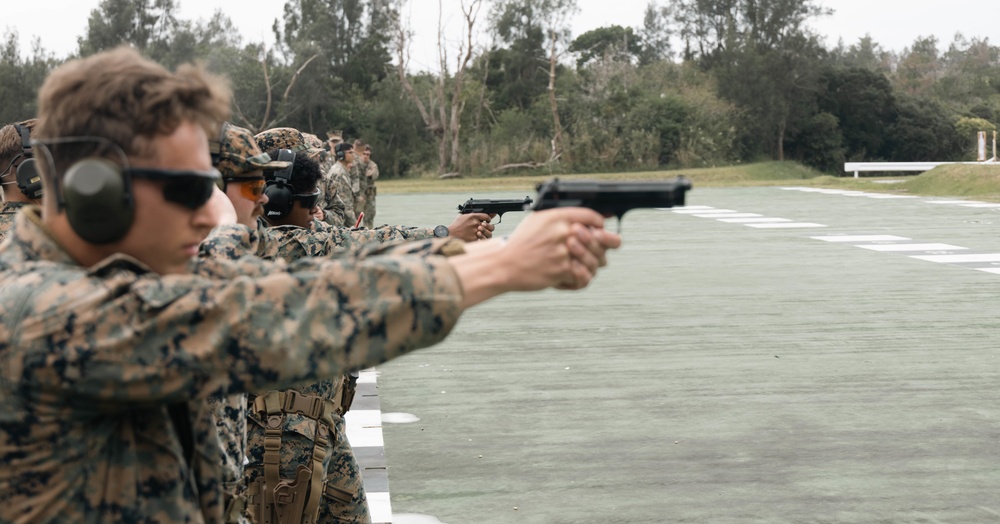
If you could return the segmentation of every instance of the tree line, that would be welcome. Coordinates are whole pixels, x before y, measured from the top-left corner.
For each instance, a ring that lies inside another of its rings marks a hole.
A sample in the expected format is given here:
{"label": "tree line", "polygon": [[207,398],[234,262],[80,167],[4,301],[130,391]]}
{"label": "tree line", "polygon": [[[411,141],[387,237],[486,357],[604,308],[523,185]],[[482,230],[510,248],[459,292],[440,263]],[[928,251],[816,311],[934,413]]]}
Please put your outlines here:
{"label": "tree line", "polygon": [[[12,122],[35,115],[35,94],[48,72],[66,59],[88,55],[127,43],[168,67],[197,60],[230,79],[234,93],[233,122],[255,131],[287,125],[322,135],[331,130],[369,142],[386,178],[425,173],[483,175],[528,169],[567,172],[623,171],[730,164],[764,159],[795,160],[827,172],[838,173],[845,161],[941,161],[974,159],[976,131],[994,131],[1000,118],[1000,49],[985,38],[956,35],[950,43],[923,36],[902,50],[888,50],[869,37],[827,48],[808,22],[831,13],[816,0],[651,0],[646,7],[641,27],[607,26],[574,36],[569,30],[576,0],[461,0],[462,35],[438,33],[438,69],[433,72],[413,72],[408,65],[412,31],[400,18],[404,0],[286,0],[269,42],[246,42],[224,12],[196,22],[177,17],[177,0],[104,0],[93,10],[73,56],[56,58],[37,38],[23,51],[16,32],[8,29],[0,42],[0,122]],[[473,35],[486,35],[489,45],[479,45]]]}

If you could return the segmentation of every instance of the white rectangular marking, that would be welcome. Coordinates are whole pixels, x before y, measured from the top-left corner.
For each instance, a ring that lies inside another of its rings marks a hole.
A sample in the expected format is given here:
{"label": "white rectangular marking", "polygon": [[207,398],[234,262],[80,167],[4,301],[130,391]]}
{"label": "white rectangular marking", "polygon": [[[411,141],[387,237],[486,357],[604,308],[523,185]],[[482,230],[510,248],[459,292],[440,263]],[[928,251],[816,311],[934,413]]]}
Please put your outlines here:
{"label": "white rectangular marking", "polygon": [[814,223],[788,222],[790,223],[771,223],[749,224],[745,224],[749,227],[765,229],[797,228],[815,228],[828,227],[825,225]]}
{"label": "white rectangular marking", "polygon": [[890,235],[834,235],[830,236],[816,236],[810,238],[830,242],[869,242],[892,241],[901,241],[912,240],[908,238]]}
{"label": "white rectangular marking", "polygon": [[793,222],[789,219],[773,217],[761,217],[759,218],[719,218],[718,220],[722,222],[742,224],[759,223],[782,223]]}
{"label": "white rectangular marking", "polygon": [[915,256],[911,256],[911,258],[941,263],[960,263],[983,262],[1000,262],[1000,254],[969,254],[965,255],[937,255]]}
{"label": "white rectangular marking", "polygon": [[957,246],[938,243],[927,243],[923,244],[883,244],[861,245],[855,246],[860,248],[883,252],[932,251],[950,251],[965,250],[968,248]]}
{"label": "white rectangular marking", "polygon": [[713,213],[697,214],[693,214],[693,216],[704,218],[743,218],[756,217],[760,217],[763,215],[752,213],[721,213],[711,212]]}
{"label": "white rectangular marking", "polygon": [[989,273],[996,274],[1000,274],[1000,268],[973,268],[976,270]]}
{"label": "white rectangular marking", "polygon": [[368,370],[364,370],[359,373],[358,383],[376,383],[377,381],[378,372],[373,369],[375,368],[369,368]]}
{"label": "white rectangular marking", "polygon": [[968,204],[962,204],[961,207],[978,208],[1000,208],[1000,203],[972,203]]}
{"label": "white rectangular marking", "polygon": [[372,524],[386,524],[392,522],[392,514],[390,498],[390,494],[386,492],[367,492],[367,498]]}
{"label": "white rectangular marking", "polygon": [[726,209],[713,209],[709,208],[703,209],[686,208],[682,209],[674,209],[673,212],[680,214],[688,214],[709,213],[707,212],[716,213],[734,213],[737,211]]}
{"label": "white rectangular marking", "polygon": [[909,199],[920,198],[915,196],[900,195],[882,194],[872,194],[868,197],[875,199]]}

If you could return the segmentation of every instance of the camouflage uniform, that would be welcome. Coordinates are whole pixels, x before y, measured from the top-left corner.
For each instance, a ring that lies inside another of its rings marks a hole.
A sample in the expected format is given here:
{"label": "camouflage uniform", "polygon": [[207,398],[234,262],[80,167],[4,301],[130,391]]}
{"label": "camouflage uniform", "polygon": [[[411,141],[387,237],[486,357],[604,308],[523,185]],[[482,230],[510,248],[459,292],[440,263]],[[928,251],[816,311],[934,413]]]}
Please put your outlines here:
{"label": "camouflage uniform", "polygon": [[13,226],[16,214],[19,210],[29,204],[24,202],[10,201],[0,202],[0,242],[6,237]]}
{"label": "camouflage uniform", "polygon": [[[241,407],[233,404],[244,399],[229,397],[217,414],[219,432],[227,446],[225,463],[229,466],[239,457],[239,473],[244,472],[242,457],[247,456],[246,481],[240,483],[236,503],[243,500],[251,485],[249,511],[255,515],[264,509],[263,489],[279,489],[296,498],[294,491],[280,479],[295,479],[298,465],[312,472],[299,487],[298,499],[303,502],[309,495],[313,502],[311,507],[289,507],[279,504],[286,518],[293,514],[300,519],[305,510],[322,516],[320,522],[371,522],[359,467],[347,439],[342,416],[349,408],[350,398],[345,398],[344,377],[335,381],[324,381],[292,390],[265,392],[260,398],[250,393]],[[234,258],[249,254],[268,259],[282,258],[289,263],[307,256],[327,256],[346,249],[358,251],[365,242],[404,239],[430,238],[433,233],[427,229],[386,227],[375,231],[341,229],[316,221],[319,232],[293,226],[268,227],[262,217],[258,222],[256,248],[234,248],[232,240],[225,235],[214,235],[202,243],[200,254],[205,257]],[[256,135],[256,144],[266,150],[286,149],[298,152],[322,151],[308,147],[303,134],[292,128],[275,128]],[[271,415],[280,417],[284,422],[274,447],[281,466],[271,480],[263,485],[256,484],[264,477],[266,458],[265,448],[268,405],[272,408]],[[242,151],[242,158],[260,154],[258,149]],[[240,176],[241,169],[227,169],[226,176]],[[315,493],[305,491],[313,477]],[[334,497],[321,496],[323,487]],[[248,410],[251,424],[246,423]],[[257,514],[256,521],[265,520]]]}
{"label": "camouflage uniform", "polygon": [[365,217],[363,220],[364,227],[369,228],[373,227],[376,210],[376,198],[377,192],[375,182],[379,176],[379,169],[377,164],[373,161],[369,160],[365,175],[366,182],[365,205],[364,209]]}
{"label": "camouflage uniform", "polygon": [[[230,521],[241,522],[245,500],[238,496],[243,478],[243,470],[246,457],[246,393],[241,392],[224,397],[211,397],[208,401],[213,411],[213,419],[219,436],[221,473],[221,478],[227,517]],[[210,149],[214,155],[213,164],[224,177],[237,179],[259,174],[258,170],[271,171],[288,167],[290,163],[273,161],[259,149],[255,139],[249,130],[226,123],[218,140],[209,140]]]}
{"label": "camouflage uniform", "polygon": [[352,185],[352,189],[354,192],[354,197],[353,208],[355,212],[355,221],[365,209],[365,199],[368,187],[367,178],[365,175],[367,168],[367,162],[361,159],[364,157],[358,152],[350,170]]}
{"label": "camouflage uniform", "polygon": [[334,226],[347,227],[353,227],[356,222],[356,215],[353,208],[354,196],[350,180],[350,173],[341,162],[335,162],[320,182],[320,188],[322,192],[322,196],[319,201],[319,206],[324,212],[324,222]]}
{"label": "camouflage uniform", "polygon": [[[327,479],[317,482],[315,486],[327,485],[326,492],[337,495],[333,498],[325,497],[319,508],[322,522],[369,522],[370,518],[358,465],[344,431],[342,416],[349,406],[349,401],[344,402],[344,380],[324,381],[296,389],[298,393],[330,401],[337,406],[330,411],[329,435],[319,439],[315,433],[321,429],[315,420],[300,414],[286,414],[280,442],[281,456],[280,478],[294,478],[297,466],[304,463],[315,471],[327,472]],[[218,230],[200,245],[200,256],[216,258],[236,258],[249,254],[268,259],[282,259],[289,262],[306,257],[327,256],[346,250],[359,253],[363,250],[377,248],[370,241],[430,238],[433,233],[426,229],[385,227],[374,230],[351,230],[336,228],[317,221],[320,232],[292,226],[268,227],[261,218],[258,222],[256,245],[240,245],[239,240]],[[244,490],[262,475],[264,451],[264,419],[259,415],[254,416],[254,404],[258,397],[248,395],[244,409],[231,408],[231,416],[243,416],[249,408],[251,423],[246,434],[247,425],[228,422],[220,417],[220,430],[223,434],[223,441],[233,443],[241,436],[245,436],[239,451],[248,457],[249,465],[246,469],[247,482],[240,485],[240,499],[246,494]],[[312,466],[308,461],[314,454],[313,445],[318,441],[326,443],[321,452],[326,459]],[[440,247],[442,254],[457,254],[459,242]],[[260,486],[250,495],[259,496]],[[250,506],[254,507],[260,502],[255,498]]]}
{"label": "camouflage uniform", "polygon": [[[247,391],[264,391],[338,376],[346,370],[375,365],[414,349],[439,342],[452,329],[461,311],[462,291],[457,276],[445,259],[435,256],[376,256],[383,253],[432,253],[448,244],[439,240],[357,251],[368,258],[305,259],[291,265],[248,257],[233,261],[215,259],[192,261],[193,275],[157,276],[136,259],[117,253],[87,269],[77,264],[46,229],[35,207],[19,212],[10,237],[0,248],[0,447],[0,522],[220,522],[223,511],[217,464],[204,463],[218,447],[214,433],[207,430],[205,403],[189,401]],[[243,227],[240,241],[253,247],[254,234]]]}

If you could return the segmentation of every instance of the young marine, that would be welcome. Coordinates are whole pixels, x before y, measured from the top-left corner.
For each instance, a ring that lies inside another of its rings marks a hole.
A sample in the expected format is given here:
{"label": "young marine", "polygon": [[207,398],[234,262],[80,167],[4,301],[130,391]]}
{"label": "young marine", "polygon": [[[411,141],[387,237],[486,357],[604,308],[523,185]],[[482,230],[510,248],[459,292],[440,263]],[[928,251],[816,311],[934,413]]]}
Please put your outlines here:
{"label": "young marine", "polygon": [[6,237],[13,224],[16,213],[26,205],[41,205],[42,183],[33,159],[33,147],[30,141],[37,123],[36,118],[0,127],[0,165],[3,169],[0,173],[0,183],[3,187],[3,201],[0,205],[0,240]]}
{"label": "young marine", "polygon": [[[325,380],[287,390],[261,392],[249,395],[248,452],[245,479],[250,494],[249,509],[256,522],[275,516],[281,523],[312,522],[325,524],[370,523],[371,519],[359,465],[348,440],[344,416],[350,407],[356,385],[356,374],[348,374],[336,380]],[[290,228],[310,228],[313,221],[311,213],[317,202],[321,175],[319,165],[301,148],[297,153],[287,149],[268,151],[269,156],[291,160],[292,168],[272,173],[268,178],[268,202],[265,206],[265,220],[276,226]],[[283,489],[306,502],[298,507],[284,503],[277,497],[264,497],[265,493]],[[280,433],[272,430],[268,423],[274,415],[283,419]],[[278,463],[277,476],[266,476],[268,465]]]}
{"label": "young marine", "polygon": [[332,147],[333,157],[335,161],[329,171],[325,173],[321,188],[323,195],[320,206],[324,213],[324,221],[331,225],[345,227],[354,227],[356,220],[356,215],[354,211],[354,192],[351,181],[351,166],[354,161],[354,151],[352,145],[346,142],[341,142]]}
{"label": "young marine", "polygon": [[365,145],[363,157],[367,165],[365,176],[367,180],[365,186],[366,187],[363,226],[369,229],[373,227],[376,214],[376,201],[377,193],[376,182],[379,177],[379,169],[377,163],[371,160],[372,150],[371,145]]}
{"label": "young marine", "polygon": [[[334,377],[443,340],[465,309],[505,292],[586,286],[605,262],[605,250],[619,246],[619,236],[603,231],[603,217],[587,209],[562,209],[530,214],[504,243],[493,241],[470,244],[463,254],[445,258],[431,254],[449,239],[366,250],[339,258],[303,259],[292,265],[246,257],[236,261],[194,259],[199,244],[220,222],[232,220],[235,211],[215,185],[220,178],[212,166],[207,142],[227,116],[231,98],[223,83],[194,66],[182,66],[173,74],[127,47],[64,63],[49,75],[39,93],[38,151],[44,184],[43,207],[21,209],[8,239],[0,247],[0,413],[0,522],[221,522],[224,514],[220,466],[206,459],[218,455],[219,444],[204,399],[249,391],[272,390]],[[243,226],[245,239],[252,243],[256,234]]]}

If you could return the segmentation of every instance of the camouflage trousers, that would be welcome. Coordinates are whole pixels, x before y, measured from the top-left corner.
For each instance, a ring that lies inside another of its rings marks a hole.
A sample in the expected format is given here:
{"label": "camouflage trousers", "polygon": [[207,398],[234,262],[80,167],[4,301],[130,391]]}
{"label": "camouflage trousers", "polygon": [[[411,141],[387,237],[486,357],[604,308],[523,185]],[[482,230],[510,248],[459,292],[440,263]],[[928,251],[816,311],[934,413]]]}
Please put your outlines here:
{"label": "camouflage trousers", "polygon": [[374,222],[376,211],[376,196],[377,192],[375,187],[373,186],[366,190],[365,194],[364,213],[363,226],[370,229],[374,228]]}
{"label": "camouflage trousers", "polygon": [[[325,470],[325,486],[316,522],[320,524],[369,524],[371,519],[359,466],[346,436],[346,425],[342,417],[335,416],[335,432],[330,437],[323,466]],[[293,431],[286,431],[281,434],[280,459],[280,475],[282,479],[295,479],[299,466],[311,467],[314,448],[313,438]],[[246,466],[244,488],[264,479],[264,428],[252,418],[248,426],[248,457],[250,464]]]}

